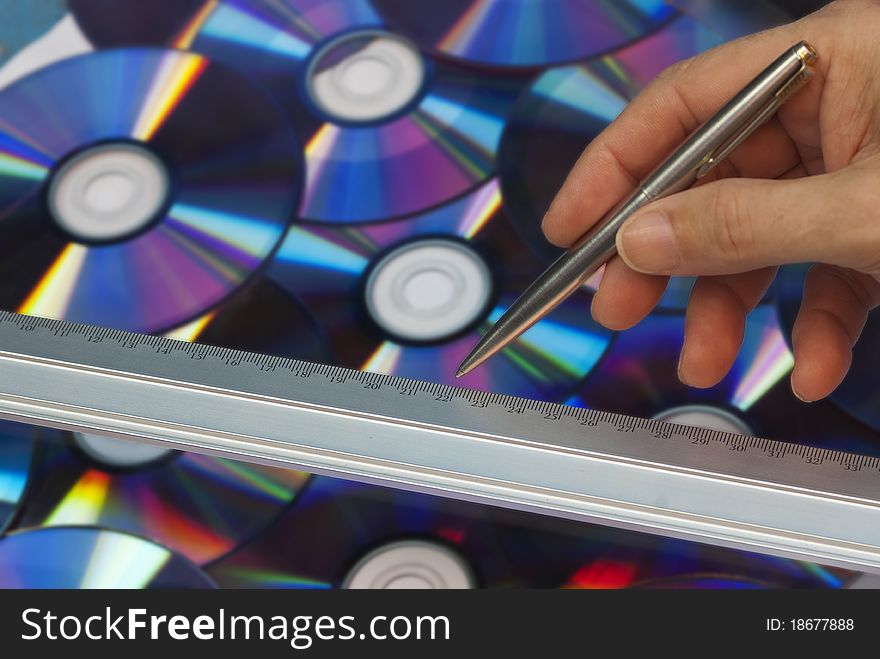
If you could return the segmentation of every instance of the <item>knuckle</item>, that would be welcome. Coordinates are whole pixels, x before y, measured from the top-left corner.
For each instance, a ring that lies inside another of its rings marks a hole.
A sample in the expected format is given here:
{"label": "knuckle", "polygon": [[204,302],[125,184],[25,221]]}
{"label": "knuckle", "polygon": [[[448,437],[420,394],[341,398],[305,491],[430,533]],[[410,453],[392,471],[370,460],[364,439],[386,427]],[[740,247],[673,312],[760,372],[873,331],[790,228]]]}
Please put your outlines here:
{"label": "knuckle", "polygon": [[680,79],[690,67],[695,59],[695,57],[679,61],[667,67],[656,76],[655,81],[659,83],[667,83]]}

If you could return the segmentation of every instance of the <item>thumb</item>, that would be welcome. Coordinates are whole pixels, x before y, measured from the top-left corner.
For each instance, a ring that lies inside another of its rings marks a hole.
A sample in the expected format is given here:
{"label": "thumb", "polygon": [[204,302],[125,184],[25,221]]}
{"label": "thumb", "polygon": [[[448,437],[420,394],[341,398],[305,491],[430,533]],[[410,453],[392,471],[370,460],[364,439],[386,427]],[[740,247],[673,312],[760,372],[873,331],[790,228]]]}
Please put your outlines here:
{"label": "thumb", "polygon": [[749,271],[768,266],[809,261],[817,261],[859,269],[867,268],[870,261],[877,262],[880,244],[880,218],[864,180],[852,181],[838,173],[789,180],[723,179],[682,192],[652,203],[624,223],[617,236],[617,248],[620,255],[633,270],[650,274],[681,275],[717,275]]}

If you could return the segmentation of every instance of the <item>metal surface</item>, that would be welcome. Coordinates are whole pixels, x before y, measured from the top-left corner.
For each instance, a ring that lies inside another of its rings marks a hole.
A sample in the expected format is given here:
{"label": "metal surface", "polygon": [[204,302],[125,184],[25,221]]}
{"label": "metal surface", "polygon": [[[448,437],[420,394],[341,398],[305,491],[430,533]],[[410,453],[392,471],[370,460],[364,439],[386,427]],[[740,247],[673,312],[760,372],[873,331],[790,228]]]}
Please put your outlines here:
{"label": "metal surface", "polygon": [[803,41],[788,50],[758,76],[692,135],[642,182],[640,187],[602,219],[539,277],[489,330],[461,364],[458,374],[465,375],[509,344],[574,292],[616,253],[615,238],[623,223],[648,203],[683,190],[708,173],[737,146],[773,115],[778,107],[806,82],[811,72],[810,66],[816,58],[816,52]]}
{"label": "metal surface", "polygon": [[398,487],[729,546],[880,572],[880,460],[707,430],[246,353],[0,312],[0,418],[135,439],[175,448],[297,468]]}

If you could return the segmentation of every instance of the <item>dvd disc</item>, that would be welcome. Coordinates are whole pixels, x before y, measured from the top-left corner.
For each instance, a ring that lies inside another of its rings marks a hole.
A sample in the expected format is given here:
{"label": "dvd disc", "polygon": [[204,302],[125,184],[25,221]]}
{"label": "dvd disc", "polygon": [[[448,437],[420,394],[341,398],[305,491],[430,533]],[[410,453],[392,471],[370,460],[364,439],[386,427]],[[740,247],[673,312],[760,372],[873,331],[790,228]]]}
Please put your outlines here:
{"label": "dvd disc", "polygon": [[[507,115],[528,78],[516,75],[482,76],[472,70],[427,59],[410,41],[390,32],[366,0],[284,0],[233,0],[205,4],[193,14],[192,7],[170,8],[164,1],[157,4],[179,17],[170,23],[186,25],[182,31],[171,30],[155,42],[190,49],[232,66],[265,84],[288,111],[305,146],[306,183],[299,214],[305,219],[330,222],[365,222],[404,216],[447,202],[484,182],[496,172],[496,152]],[[124,21],[137,25],[131,15],[152,15],[154,2],[126,4],[80,0],[72,5],[80,23],[98,46],[143,41],[149,34],[117,28],[110,16],[126,14]],[[149,20],[144,25],[153,34]]]}
{"label": "dvd disc", "polygon": [[662,29],[629,47],[588,63],[551,69],[538,76],[517,102],[502,138],[499,161],[502,189],[512,217],[526,244],[534,247],[548,264],[562,253],[544,238],[540,228],[542,218],[583,150],[609,124],[655,75],[671,64],[720,43],[718,37],[685,17],[680,17]]}
{"label": "dvd disc", "polygon": [[[831,400],[860,423],[866,424],[876,432],[880,444],[880,313],[874,311],[869,315],[868,320],[853,350],[852,361],[849,372],[841,384],[830,396]],[[789,339],[800,307],[804,281],[808,265],[782,267],[776,281],[776,289],[782,323],[786,330],[786,335]]]}
{"label": "dvd disc", "polygon": [[179,328],[171,333],[173,337],[209,345],[325,364],[333,358],[325,335],[314,319],[306,312],[301,303],[294,299],[277,284],[264,277],[260,276],[237,293],[220,307],[195,323]]}
{"label": "dvd disc", "polygon": [[[21,526],[98,525],[106,528],[133,532],[150,538],[181,553],[201,565],[219,558],[273,521],[296,496],[310,476],[297,471],[258,466],[230,460],[170,451],[163,448],[82,434],[40,430],[42,450],[39,466],[34,472],[32,489],[21,514]],[[243,350],[259,350],[280,356],[315,361],[326,361],[328,354],[325,340],[302,306],[272,282],[258,277],[217,310],[204,318],[170,333],[176,338]]]}
{"label": "dvd disc", "polygon": [[0,309],[144,332],[162,331],[201,315],[245,282],[277,247],[297,203],[301,171],[297,138],[272,99],[234,72],[194,54],[154,49],[135,49],[95,53],[69,59],[32,74],[0,94]]}
{"label": "dvd disc", "polygon": [[210,578],[191,562],[166,548],[133,535],[95,528],[63,527],[61,528],[27,530],[14,533],[0,539],[0,588],[7,589],[209,589],[215,587]]}
{"label": "dvd disc", "polygon": [[298,297],[326,331],[340,366],[546,400],[564,400],[601,357],[611,340],[611,333],[589,319],[587,296],[579,293],[569,299],[486,366],[459,380],[454,377],[458,365],[482,333],[541,271],[542,266],[517,239],[504,212],[496,183],[492,181],[473,193],[442,208],[406,220],[354,227],[334,227],[302,223],[293,227],[266,273]]}
{"label": "dvd disc", "polygon": [[36,431],[31,427],[0,420],[0,534],[2,534],[14,519],[25,496],[29,481],[33,459]]}
{"label": "dvd disc", "polygon": [[619,334],[612,348],[584,384],[580,394],[570,400],[571,404],[637,416],[653,418],[774,439],[779,439],[820,448],[829,448],[880,456],[880,436],[850,419],[829,403],[804,404],[792,394],[788,380],[793,362],[774,304],[766,303],[759,306],[749,317],[741,350],[729,374],[716,386],[706,389],[688,388],[677,379],[677,361],[683,343],[684,319],[673,315],[654,314],[631,330]]}
{"label": "dvd disc", "polygon": [[34,475],[31,492],[22,508],[20,525],[24,527],[43,526],[93,525],[142,535],[183,554],[196,563],[205,564],[229,552],[244,540],[270,523],[295,497],[308,478],[307,474],[189,453],[178,453],[161,448],[77,433],[41,431],[42,456]]}
{"label": "dvd disc", "polygon": [[429,496],[315,476],[296,503],[277,523],[233,554],[210,567],[208,571],[221,587],[252,588],[325,589],[347,586],[381,588],[407,587],[431,588],[511,585],[513,577],[497,541],[488,508]]}
{"label": "dvd disc", "polygon": [[577,589],[617,589],[642,587],[654,583],[689,583],[696,588],[696,576],[716,575],[721,581],[759,583],[766,587],[840,588],[853,574],[845,570],[824,568],[810,563],[717,547],[555,518],[499,510],[494,515],[499,540],[518,578],[530,587]]}
{"label": "dvd disc", "polygon": [[799,562],[580,523],[315,476],[297,502],[276,524],[234,553],[207,568],[210,575],[221,587],[313,589],[344,588],[465,588],[474,587],[591,588],[629,588],[648,585],[657,580],[687,583],[705,575],[720,575],[732,584],[751,581],[766,587],[810,587],[837,588],[852,577],[850,572]]}
{"label": "dvd disc", "polygon": [[168,45],[173,41],[170,35],[182,35],[186,30],[212,2],[208,0],[141,0],[137,3],[126,3],[129,7],[122,7],[118,0],[67,0],[67,4],[81,30],[92,43],[101,47]]}
{"label": "dvd disc", "polygon": [[389,22],[430,51],[480,65],[508,67],[543,67],[593,57],[621,47],[650,33],[676,15],[676,11],[661,0],[627,0],[612,3],[599,0],[447,0],[430,4],[401,0],[373,0],[373,4]]}

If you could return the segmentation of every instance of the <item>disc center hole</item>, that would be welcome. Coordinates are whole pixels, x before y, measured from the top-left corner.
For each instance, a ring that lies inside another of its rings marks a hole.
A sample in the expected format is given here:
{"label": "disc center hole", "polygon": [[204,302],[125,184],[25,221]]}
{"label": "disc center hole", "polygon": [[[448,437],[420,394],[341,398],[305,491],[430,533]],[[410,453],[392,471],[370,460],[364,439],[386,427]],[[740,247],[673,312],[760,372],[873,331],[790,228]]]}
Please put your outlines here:
{"label": "disc center hole", "polygon": [[344,66],[339,80],[353,95],[367,97],[376,95],[388,89],[393,83],[395,72],[392,66],[386,61],[377,57],[367,56],[356,60]]}
{"label": "disc center hole", "polygon": [[412,103],[418,97],[426,76],[424,60],[416,46],[396,34],[375,30],[363,30],[344,35],[332,41],[314,55],[306,75],[308,94],[317,108],[331,120],[360,123],[381,120],[394,116]]}
{"label": "disc center hole", "polygon": [[405,303],[415,311],[425,313],[436,313],[449,307],[454,301],[456,293],[461,287],[461,282],[457,282],[453,274],[437,268],[432,268],[415,272],[404,284],[402,297]]}
{"label": "disc center hole", "polygon": [[58,225],[79,240],[108,242],[124,240],[147,227],[156,220],[168,202],[170,191],[170,178],[165,164],[147,148],[137,144],[115,143],[92,147],[74,155],[53,174],[48,191],[48,202],[50,213]]}
{"label": "disc center hole", "polygon": [[455,240],[440,238],[425,238],[405,243],[386,254],[372,269],[366,283],[366,304],[371,317],[382,329],[399,338],[416,341],[443,341],[472,325],[485,314],[492,290],[491,273],[483,258],[467,245]]}
{"label": "disc center hole", "polygon": [[106,172],[96,176],[85,186],[84,197],[87,208],[103,214],[118,212],[132,202],[136,190],[134,182],[122,172]]}

